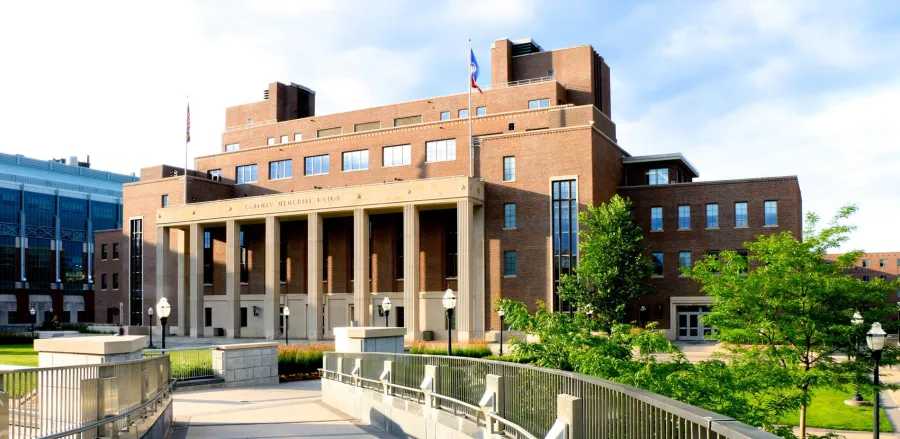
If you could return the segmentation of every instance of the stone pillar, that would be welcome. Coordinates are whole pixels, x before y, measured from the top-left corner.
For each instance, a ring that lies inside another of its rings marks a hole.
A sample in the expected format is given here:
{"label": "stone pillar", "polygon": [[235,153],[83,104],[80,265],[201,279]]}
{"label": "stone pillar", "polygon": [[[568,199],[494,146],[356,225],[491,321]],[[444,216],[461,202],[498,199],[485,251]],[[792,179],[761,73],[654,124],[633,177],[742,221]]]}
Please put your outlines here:
{"label": "stone pillar", "polygon": [[[157,226],[156,259],[156,298],[144,296],[143,306],[140,311],[142,318],[142,322],[146,317],[146,307],[153,306],[162,298],[166,296],[166,278],[173,273],[166,273],[167,261],[169,254],[170,237],[169,228],[162,226]],[[175,299],[171,296],[166,299]]]}
{"label": "stone pillar", "polygon": [[279,316],[281,287],[280,282],[280,255],[281,243],[280,223],[279,219],[269,215],[266,219],[265,228],[265,296],[263,313],[264,323],[264,332],[267,340],[277,340],[279,336],[279,329],[280,325]]}
{"label": "stone pillar", "polygon": [[226,309],[224,326],[226,337],[232,339],[240,337],[240,263],[241,258],[240,225],[236,220],[226,220],[226,290],[225,307]]}
{"label": "stone pillar", "polygon": [[307,282],[308,287],[307,298],[308,307],[307,324],[307,337],[311,340],[321,340],[323,335],[322,307],[323,301],[323,253],[323,219],[321,213],[310,213],[307,218],[308,231]]}
{"label": "stone pillar", "polygon": [[473,335],[473,306],[474,302],[473,293],[473,262],[474,227],[474,204],[466,199],[457,202],[457,247],[458,267],[457,280],[458,284],[457,299],[457,305],[454,313],[456,317],[457,341],[468,341]]}
{"label": "stone pillar", "polygon": [[369,261],[369,215],[365,209],[354,209],[353,233],[354,259],[353,263],[354,277],[354,303],[355,315],[361,326],[369,326],[373,324],[370,308],[371,298],[370,293],[369,274],[370,270]]}
{"label": "stone pillar", "polygon": [[418,308],[420,288],[419,283],[419,257],[420,253],[419,242],[419,212],[416,206],[411,203],[403,207],[403,241],[404,281],[404,326],[407,330],[406,340],[415,340],[422,337],[418,327]]}
{"label": "stone pillar", "polygon": [[177,320],[178,324],[177,335],[182,336],[186,336],[190,335],[190,278],[190,233],[189,229],[182,229],[179,234],[177,261],[178,270],[177,277]]}
{"label": "stone pillar", "polygon": [[485,282],[485,246],[484,242],[485,232],[485,217],[484,212],[486,208],[482,205],[475,205],[474,210],[473,226],[472,271],[473,321],[473,339],[484,339],[485,329],[485,312],[490,313],[491,304],[485,302],[484,286]]}
{"label": "stone pillar", "polygon": [[204,288],[204,227],[200,224],[192,223],[186,238],[189,242],[190,251],[189,255],[190,263],[190,279],[189,277],[190,303],[189,309],[190,313],[189,322],[191,330],[189,334],[193,337],[203,337],[205,325]]}

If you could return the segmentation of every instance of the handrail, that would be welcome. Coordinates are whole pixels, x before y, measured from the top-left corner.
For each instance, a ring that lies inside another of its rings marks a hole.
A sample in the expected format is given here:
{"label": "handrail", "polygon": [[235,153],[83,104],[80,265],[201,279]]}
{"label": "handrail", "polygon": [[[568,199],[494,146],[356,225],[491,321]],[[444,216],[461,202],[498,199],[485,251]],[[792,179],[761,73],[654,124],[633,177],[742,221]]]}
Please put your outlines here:
{"label": "handrail", "polygon": [[145,348],[143,353],[156,353],[174,351],[184,351],[207,350],[215,349],[219,345],[207,345],[209,346],[186,347],[164,348]]}

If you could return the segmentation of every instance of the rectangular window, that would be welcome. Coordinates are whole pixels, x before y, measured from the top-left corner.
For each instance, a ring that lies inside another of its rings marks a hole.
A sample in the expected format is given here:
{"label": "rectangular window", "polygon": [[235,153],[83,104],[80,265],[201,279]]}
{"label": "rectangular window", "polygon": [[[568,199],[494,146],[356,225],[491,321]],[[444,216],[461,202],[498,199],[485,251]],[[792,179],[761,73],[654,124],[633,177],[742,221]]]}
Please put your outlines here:
{"label": "rectangular window", "polygon": [[169,198],[167,194],[165,194],[161,196],[161,207],[165,208],[166,207],[168,206],[169,202]]}
{"label": "rectangular window", "polygon": [[706,204],[706,228],[719,228],[718,211],[718,204]]}
{"label": "rectangular window", "polygon": [[212,327],[213,322],[212,321],[212,308],[208,307],[207,306],[204,310],[204,326],[207,327]]}
{"label": "rectangular window", "polygon": [[294,136],[294,142],[297,142],[302,141],[302,133],[295,133]]}
{"label": "rectangular window", "polygon": [[578,231],[577,227],[578,199],[577,182],[573,180],[552,181],[552,199],[551,204],[552,220],[551,227],[553,251],[553,311],[571,311],[570,304],[560,299],[558,291],[560,280],[564,275],[570,275],[574,273],[574,269],[577,265],[578,253]]}
{"label": "rectangular window", "polygon": [[113,273],[112,276],[112,289],[114,290],[118,290],[119,288],[119,273]]}
{"label": "rectangular window", "polygon": [[547,108],[550,106],[550,100],[548,99],[539,99],[537,100],[532,100],[528,102],[528,109],[532,109]]}
{"label": "rectangular window", "polygon": [[885,259],[880,259],[879,262],[879,266],[881,267],[885,267],[887,264],[887,260]]}
{"label": "rectangular window", "polygon": [[248,118],[247,121],[247,125],[252,125],[253,123],[253,118]]}
{"label": "rectangular window", "polygon": [[690,205],[679,205],[678,208],[678,228],[681,230],[686,230],[690,229]]}
{"label": "rectangular window", "polygon": [[203,266],[203,283],[207,285],[213,285],[213,245],[210,231],[204,231]]}
{"label": "rectangular window", "polygon": [[515,156],[509,156],[507,157],[503,157],[503,181],[515,181]]}
{"label": "rectangular window", "polygon": [[283,143],[288,143],[288,141],[289,137],[287,135],[283,135],[281,136],[280,137],[280,143],[285,144]]}
{"label": "rectangular window", "polygon": [[869,282],[870,280],[870,276],[866,275],[864,275],[863,278],[863,282]]}
{"label": "rectangular window", "polygon": [[257,182],[257,164],[251,165],[238,166],[236,169],[236,178],[237,184],[253,183]]}
{"label": "rectangular window", "polygon": [[342,155],[343,159],[342,170],[346,171],[365,170],[369,168],[369,150],[359,150],[355,151],[344,152]]}
{"label": "rectangular window", "polygon": [[882,280],[887,281],[887,275],[879,275],[879,278]]}
{"label": "rectangular window", "polygon": [[442,121],[449,120],[450,118],[450,113],[449,111],[445,111],[440,113],[440,120]]}
{"label": "rectangular window", "polygon": [[332,128],[317,130],[317,138],[327,137],[334,136],[342,134],[342,127],[335,127]]}
{"label": "rectangular window", "polygon": [[504,204],[504,229],[516,229],[516,204],[512,203]]}
{"label": "rectangular window", "polygon": [[114,242],[112,247],[113,249],[113,258],[114,260],[118,260],[119,258],[119,244]]}
{"label": "rectangular window", "polygon": [[240,146],[238,143],[235,143],[231,144],[226,144],[225,147],[225,152],[231,152],[239,150]]}
{"label": "rectangular window", "polygon": [[777,213],[777,201],[764,201],[765,226],[778,226]]}
{"label": "rectangular window", "polygon": [[482,116],[486,115],[486,107],[477,107],[476,110],[476,116]]}
{"label": "rectangular window", "polygon": [[287,265],[288,243],[285,241],[281,241],[279,251],[279,282],[283,283],[287,283]]}
{"label": "rectangular window", "polygon": [[208,170],[209,179],[213,180],[214,181],[221,181],[222,179],[222,170],[220,169],[214,169],[209,171]]}
{"label": "rectangular window", "polygon": [[651,231],[659,231],[663,230],[663,207],[651,207]]}
{"label": "rectangular window", "polygon": [[410,165],[411,163],[411,145],[406,145],[392,146],[383,148],[383,167],[388,167]]}
{"label": "rectangular window", "polygon": [[321,155],[319,156],[305,157],[305,166],[304,175],[310,176],[313,175],[329,174],[329,155]]}
{"label": "rectangular window", "polygon": [[647,172],[647,185],[660,185],[669,184],[668,169],[652,169]]}
{"label": "rectangular window", "polygon": [[[748,250],[744,249],[738,249],[736,252],[739,256],[743,258],[746,263],[748,260],[749,254]],[[742,268],[741,273],[747,273],[747,269],[743,269]]]}
{"label": "rectangular window", "polygon": [[269,163],[269,168],[270,170],[269,179],[272,180],[290,178],[292,177],[292,159],[285,160],[275,161]]}
{"label": "rectangular window", "polygon": [[101,289],[103,290],[107,290],[108,286],[108,283],[107,274],[105,273],[101,275]]}
{"label": "rectangular window", "polygon": [[379,120],[374,122],[362,123],[354,125],[354,132],[361,132],[379,129],[381,128],[381,123]]}
{"label": "rectangular window", "polygon": [[448,139],[446,140],[430,141],[426,142],[426,161],[429,162],[448,161],[456,159],[456,139]]}
{"label": "rectangular window", "polygon": [[415,124],[421,124],[423,121],[422,115],[418,115],[414,116],[410,116],[401,118],[394,118],[394,127],[400,127]]}
{"label": "rectangular window", "polygon": [[468,110],[466,109],[461,109],[459,110],[458,111],[458,118],[467,118],[468,116]]}
{"label": "rectangular window", "polygon": [[245,243],[244,235],[244,231],[240,231],[240,282],[244,284],[248,283],[249,276],[248,257],[248,249]]}
{"label": "rectangular window", "polygon": [[267,145],[274,145],[275,143],[275,139],[274,137],[270,137],[268,138],[267,139]]}
{"label": "rectangular window", "polygon": [[447,279],[453,279],[457,278],[458,272],[458,252],[457,229],[457,216],[455,212],[452,214],[446,216],[445,225],[445,230],[446,266],[445,274]]}
{"label": "rectangular window", "polygon": [[735,227],[748,227],[748,221],[747,202],[736,202],[735,205]]}
{"label": "rectangular window", "polygon": [[862,267],[864,268],[868,268],[869,266],[869,261],[865,259],[863,259],[862,262]]}
{"label": "rectangular window", "polygon": [[240,327],[247,327],[248,325],[248,309],[245,307],[241,307],[240,310]]}
{"label": "rectangular window", "polygon": [[504,251],[504,276],[517,276],[517,253],[514,251]]}
{"label": "rectangular window", "polygon": [[692,256],[691,252],[687,251],[679,252],[679,268],[691,268],[691,260]]}
{"label": "rectangular window", "polygon": [[653,268],[653,276],[663,276],[663,253],[657,252],[653,252],[655,253],[651,253],[651,260]]}
{"label": "rectangular window", "polygon": [[105,261],[108,257],[108,244],[102,244],[101,247],[101,260]]}

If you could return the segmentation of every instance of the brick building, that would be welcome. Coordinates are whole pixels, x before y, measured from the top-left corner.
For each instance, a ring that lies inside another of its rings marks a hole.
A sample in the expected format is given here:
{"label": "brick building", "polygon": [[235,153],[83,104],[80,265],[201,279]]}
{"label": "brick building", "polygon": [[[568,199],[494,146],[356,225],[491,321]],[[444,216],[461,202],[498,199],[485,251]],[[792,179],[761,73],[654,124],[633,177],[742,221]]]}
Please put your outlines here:
{"label": "brick building", "polygon": [[[879,253],[864,253],[854,267],[848,270],[848,274],[867,282],[874,280],[877,278],[890,282],[900,279],[900,252],[881,252]],[[828,254],[827,259],[834,260],[841,254]],[[898,292],[898,298],[900,298],[900,292]]]}
{"label": "brick building", "polygon": [[[783,230],[799,233],[800,193],[796,177],[695,183],[698,173],[681,154],[633,157],[618,145],[610,105],[609,67],[590,45],[546,51],[531,40],[502,40],[491,45],[492,84],[473,94],[470,119],[467,94],[450,95],[330,115],[315,114],[316,92],[296,84],[270,83],[262,101],[228,108],[220,153],[195,158],[193,172],[164,165],[141,170],[141,181],[124,187],[123,268],[127,274],[118,293],[131,325],[146,323],[144,310],[165,295],[173,305],[172,323],[178,334],[277,338],[283,329],[282,308],[291,308],[290,337],[317,339],[332,337],[332,328],[358,321],[365,325],[385,325],[380,303],[387,296],[394,305],[388,324],[408,327],[408,338],[447,337],[440,297],[448,288],[459,297],[453,327],[459,339],[480,338],[500,325],[491,305],[499,297],[548,302],[554,310],[565,310],[554,291],[560,276],[577,264],[577,210],[606,201],[617,192],[632,198],[652,252],[663,252],[662,279],[654,279],[667,293],[641,301],[654,310],[647,318],[670,324],[670,314],[701,312],[706,303],[693,284],[679,280],[673,269],[681,250],[697,256],[711,250],[737,248],[746,236]],[[677,210],[684,204],[694,207],[690,230],[675,230]],[[735,203],[746,203],[746,226],[725,227]],[[720,228],[705,227],[704,205],[720,203]],[[661,207],[662,231],[651,230],[657,214]],[[469,120],[474,136],[470,159]]]}

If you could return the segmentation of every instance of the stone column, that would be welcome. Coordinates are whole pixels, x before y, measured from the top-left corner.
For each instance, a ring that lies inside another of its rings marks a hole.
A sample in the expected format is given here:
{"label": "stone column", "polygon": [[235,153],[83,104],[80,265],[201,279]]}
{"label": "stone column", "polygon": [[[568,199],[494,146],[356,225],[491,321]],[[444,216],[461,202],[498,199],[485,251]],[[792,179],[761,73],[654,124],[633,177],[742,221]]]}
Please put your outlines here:
{"label": "stone column", "polygon": [[457,247],[458,267],[457,280],[458,284],[457,299],[457,305],[454,313],[456,317],[457,340],[462,341],[469,340],[473,334],[473,288],[474,282],[473,278],[474,216],[474,204],[466,199],[457,202]]}
{"label": "stone column", "polygon": [[420,253],[419,242],[419,212],[416,206],[411,203],[403,207],[403,245],[404,277],[404,325],[407,330],[406,340],[415,340],[422,337],[418,329],[418,308],[420,288],[419,283],[419,257]]}
{"label": "stone column", "polygon": [[182,229],[179,234],[177,261],[178,270],[177,277],[177,320],[178,324],[177,335],[182,336],[186,336],[190,335],[190,280],[190,233],[189,229]]}
{"label": "stone column", "polygon": [[485,208],[482,204],[474,206],[473,230],[472,265],[472,279],[473,317],[474,323],[472,329],[475,333],[471,335],[473,339],[483,339],[485,328],[485,312],[490,313],[493,305],[485,303],[484,285],[485,281],[485,246],[484,242],[485,232],[485,216],[484,214]]}
{"label": "stone column", "polygon": [[280,247],[281,238],[279,219],[269,215],[266,219],[265,228],[265,294],[263,314],[264,322],[264,332],[267,340],[275,340],[279,339],[280,295],[281,288],[280,281]]}
{"label": "stone column", "polygon": [[203,337],[205,325],[204,288],[204,229],[203,225],[196,223],[192,223],[186,238],[189,242],[190,251],[189,255],[190,263],[190,276],[189,280],[190,298],[190,304],[189,308],[190,314],[189,321],[191,330],[190,335],[195,338],[199,337]]}
{"label": "stone column", "polygon": [[355,315],[361,326],[369,326],[373,324],[370,308],[371,300],[369,278],[369,215],[365,209],[354,209],[353,233],[354,259],[353,263],[354,277],[354,303]]}
{"label": "stone column", "polygon": [[[145,295],[140,313],[142,317],[142,322],[146,317],[146,307],[153,306],[162,298],[166,296],[166,277],[172,274],[166,272],[167,262],[169,251],[170,239],[169,228],[162,226],[157,226],[156,259],[156,298],[148,297]],[[169,298],[174,299],[171,295]]]}
{"label": "stone column", "polygon": [[323,325],[322,316],[323,293],[324,289],[323,284],[323,219],[321,213],[310,213],[307,218],[308,230],[307,283],[308,287],[307,298],[308,307],[307,324],[307,337],[311,340],[321,340]]}
{"label": "stone column", "polygon": [[240,234],[240,224],[234,220],[226,220],[226,292],[225,305],[226,311],[224,317],[224,326],[226,337],[232,339],[240,337],[240,264],[241,255]]}

